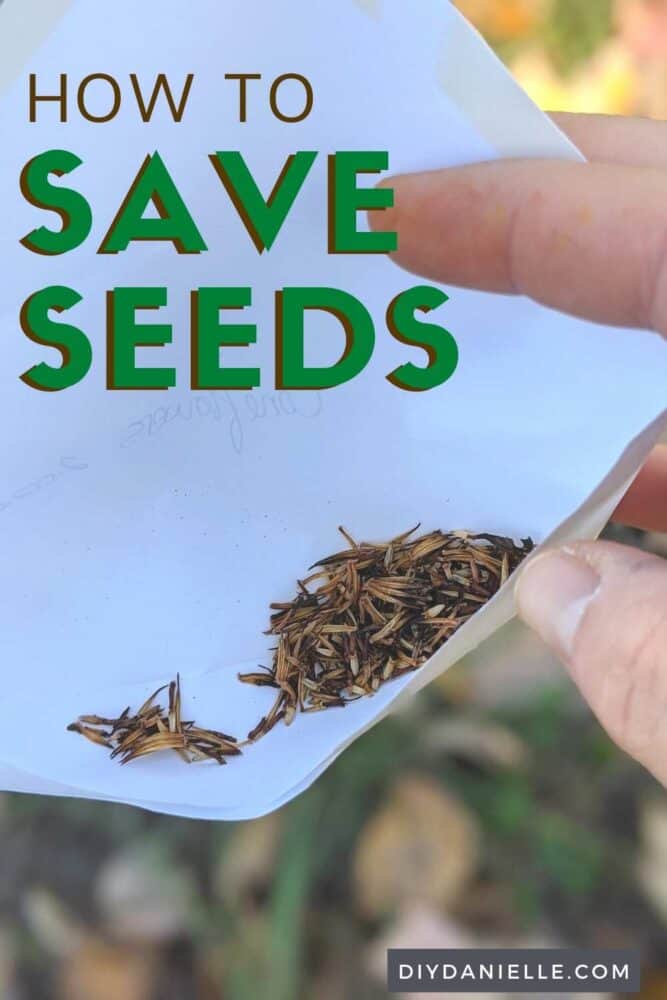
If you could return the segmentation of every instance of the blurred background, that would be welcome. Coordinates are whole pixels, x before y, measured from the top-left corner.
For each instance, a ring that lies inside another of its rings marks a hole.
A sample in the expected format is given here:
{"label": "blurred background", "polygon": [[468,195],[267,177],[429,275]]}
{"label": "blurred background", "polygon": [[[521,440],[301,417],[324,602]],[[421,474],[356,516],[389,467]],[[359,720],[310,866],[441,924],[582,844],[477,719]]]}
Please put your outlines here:
{"label": "blurred background", "polygon": [[[514,624],[497,639],[492,672],[472,657],[435,684],[402,715],[386,721],[352,747],[309,792],[277,814],[252,824],[218,825],[163,818],[123,807],[6,795],[0,796],[0,997],[4,1000],[251,1000],[268,995],[274,1000],[373,1000],[384,996],[385,953],[388,946],[554,945],[635,946],[644,950],[646,969],[643,1000],[667,998],[667,793],[611,745],[559,668],[536,642]],[[547,109],[667,116],[667,0],[458,0],[462,10],[489,40],[536,101]],[[611,529],[609,535],[667,555],[667,538]]]}

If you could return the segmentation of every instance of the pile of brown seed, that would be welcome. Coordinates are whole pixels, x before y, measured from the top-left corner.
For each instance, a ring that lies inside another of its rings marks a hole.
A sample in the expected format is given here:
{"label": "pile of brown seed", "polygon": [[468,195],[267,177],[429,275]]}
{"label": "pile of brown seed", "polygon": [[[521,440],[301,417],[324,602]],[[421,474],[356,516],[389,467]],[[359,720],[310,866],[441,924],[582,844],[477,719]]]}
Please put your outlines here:
{"label": "pile of brown seed", "polygon": [[[239,755],[241,751],[235,738],[219,732],[200,728],[192,722],[182,720],[180,677],[175,681],[157,690],[144,704],[136,714],[132,715],[129,706],[116,720],[97,716],[82,716],[68,727],[69,731],[77,733],[95,743],[111,750],[111,759],[118,759],[122,764],[166,750],[173,750],[187,763],[211,759],[222,765],[227,764],[226,757]],[[167,711],[155,704],[157,697],[169,688],[169,700]]]}
{"label": "pile of brown seed", "polygon": [[[279,638],[271,667],[240,676],[241,681],[278,690],[273,707],[247,737],[252,742],[267,734],[280,720],[290,725],[298,712],[317,712],[374,694],[386,681],[417,669],[497,592],[534,546],[530,538],[518,544],[512,539],[488,534],[437,531],[415,538],[416,528],[384,544],[357,543],[341,528],[350,547],[318,562],[312,575],[298,583],[300,593],[290,602],[270,605],[273,611],[269,633]],[[164,750],[174,750],[186,763],[211,759],[222,765],[242,751],[237,738],[181,720],[181,691],[179,679],[157,690],[133,716],[128,708],[116,719],[85,715],[67,728],[110,750],[112,758],[123,764]],[[168,687],[170,696],[167,711],[154,702]]]}
{"label": "pile of brown seed", "polygon": [[350,547],[316,563],[316,572],[298,584],[300,593],[291,602],[274,604],[269,633],[279,638],[271,668],[239,676],[242,681],[279,690],[273,707],[248,736],[249,741],[261,738],[283,719],[289,726],[297,712],[323,711],[375,693],[383,683],[417,669],[496,593],[534,546],[530,538],[518,545],[510,538],[460,531],[448,533],[437,531],[413,539],[416,528],[385,544],[357,543],[341,528]]}

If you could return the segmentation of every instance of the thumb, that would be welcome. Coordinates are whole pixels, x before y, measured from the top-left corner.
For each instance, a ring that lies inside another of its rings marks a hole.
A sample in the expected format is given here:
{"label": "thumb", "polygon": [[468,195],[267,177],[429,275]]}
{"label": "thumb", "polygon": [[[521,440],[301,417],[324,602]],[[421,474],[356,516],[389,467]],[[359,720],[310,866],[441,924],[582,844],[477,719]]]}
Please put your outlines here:
{"label": "thumb", "polygon": [[667,786],[667,560],[620,545],[602,542],[582,543],[543,553],[528,564],[518,579],[516,594],[519,615],[562,658],[587,701],[612,738]]}

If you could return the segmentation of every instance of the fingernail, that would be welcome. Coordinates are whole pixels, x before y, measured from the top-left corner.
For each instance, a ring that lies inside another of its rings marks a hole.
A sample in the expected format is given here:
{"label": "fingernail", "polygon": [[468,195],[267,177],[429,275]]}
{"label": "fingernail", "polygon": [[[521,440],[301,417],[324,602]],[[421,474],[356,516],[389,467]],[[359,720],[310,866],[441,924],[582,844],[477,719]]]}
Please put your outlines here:
{"label": "fingernail", "polygon": [[515,594],[519,615],[551,647],[561,656],[567,658],[571,655],[577,631],[587,609],[600,587],[600,577],[584,560],[570,553],[561,551],[549,551],[539,556],[525,567],[518,580]]}

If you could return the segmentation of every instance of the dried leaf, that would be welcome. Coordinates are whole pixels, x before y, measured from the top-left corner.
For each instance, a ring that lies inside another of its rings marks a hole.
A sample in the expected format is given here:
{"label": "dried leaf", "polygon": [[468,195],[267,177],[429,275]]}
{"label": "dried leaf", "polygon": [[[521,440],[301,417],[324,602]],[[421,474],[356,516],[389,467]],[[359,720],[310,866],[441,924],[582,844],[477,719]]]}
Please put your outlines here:
{"label": "dried leaf", "polygon": [[59,975],[58,996],[64,1000],[115,1000],[121,997],[125,1000],[151,1000],[157,960],[150,952],[145,952],[132,948],[120,948],[100,942],[93,942],[86,945],[63,965]]}
{"label": "dried leaf", "polygon": [[667,794],[650,798],[641,805],[640,816],[640,854],[638,862],[638,878],[644,892],[661,918],[667,925]]}
{"label": "dried leaf", "polygon": [[365,915],[377,918],[405,905],[406,901],[447,908],[458,900],[476,869],[479,855],[479,839],[476,821],[466,807],[435,782],[421,777],[407,777],[398,783],[388,801],[365,826],[357,846],[354,864],[354,875],[358,904]]}

